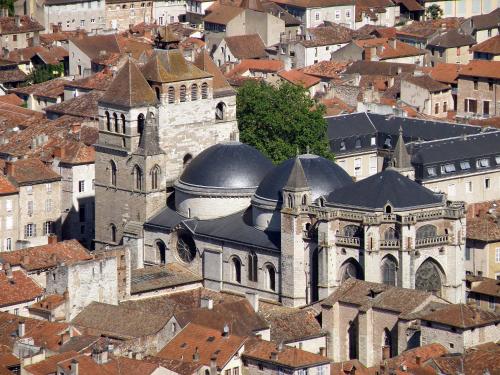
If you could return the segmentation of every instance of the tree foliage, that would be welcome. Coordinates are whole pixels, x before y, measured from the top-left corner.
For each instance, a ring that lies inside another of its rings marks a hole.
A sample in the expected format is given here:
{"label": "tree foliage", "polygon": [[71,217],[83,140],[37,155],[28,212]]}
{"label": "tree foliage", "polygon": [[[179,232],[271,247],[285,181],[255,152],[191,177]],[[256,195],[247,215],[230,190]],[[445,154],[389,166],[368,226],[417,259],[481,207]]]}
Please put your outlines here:
{"label": "tree foliage", "polygon": [[7,9],[8,11],[9,16],[14,16],[15,12],[15,10],[14,6],[15,0],[0,0],[0,9]]}
{"label": "tree foliage", "polygon": [[287,83],[283,83],[276,87],[265,83],[250,81],[238,89],[237,100],[237,115],[241,141],[255,147],[271,159],[275,164],[297,155],[297,149],[301,153],[305,153],[307,148],[313,153],[333,160],[333,155],[330,151],[327,136],[327,124],[323,117],[325,110],[324,106],[316,104],[310,97],[308,92],[303,88]]}
{"label": "tree foliage", "polygon": [[28,85],[40,83],[56,78],[61,77],[64,73],[64,67],[63,63],[56,65],[46,65],[40,66],[32,70],[27,79],[25,84]]}
{"label": "tree foliage", "polygon": [[443,15],[443,11],[440,7],[440,6],[436,4],[431,4],[426,10],[426,15],[428,19],[432,19],[434,20],[442,18]]}

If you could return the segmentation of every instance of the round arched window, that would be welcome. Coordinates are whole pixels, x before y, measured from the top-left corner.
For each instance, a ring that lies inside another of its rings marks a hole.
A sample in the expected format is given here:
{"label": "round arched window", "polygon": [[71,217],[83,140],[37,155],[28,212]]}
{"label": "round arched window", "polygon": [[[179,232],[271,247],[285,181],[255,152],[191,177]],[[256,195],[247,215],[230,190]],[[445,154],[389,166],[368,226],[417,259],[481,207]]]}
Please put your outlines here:
{"label": "round arched window", "polygon": [[185,232],[178,233],[177,246],[177,252],[180,259],[185,262],[189,263],[193,260],[196,255],[196,246],[194,240],[190,234]]}

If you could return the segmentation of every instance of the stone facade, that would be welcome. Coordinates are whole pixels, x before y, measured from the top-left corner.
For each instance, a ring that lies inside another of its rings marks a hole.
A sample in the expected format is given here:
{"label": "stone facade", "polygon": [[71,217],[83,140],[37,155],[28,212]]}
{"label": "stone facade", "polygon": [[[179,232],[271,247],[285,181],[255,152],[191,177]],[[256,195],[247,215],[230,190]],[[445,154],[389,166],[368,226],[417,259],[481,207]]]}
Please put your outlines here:
{"label": "stone facade", "polygon": [[141,23],[150,23],[153,19],[153,2],[145,0],[144,1],[114,0],[107,0],[105,6],[105,28],[121,31],[125,31],[129,29],[130,25],[135,25]]}
{"label": "stone facade", "polygon": [[[494,117],[500,115],[500,104],[497,100],[500,94],[500,85],[498,79],[492,76],[491,78],[464,76],[459,76],[458,80],[457,117],[461,118],[474,117]],[[500,61],[495,63],[500,65]]]}
{"label": "stone facade", "polygon": [[70,2],[72,1],[40,4],[36,3],[36,18],[45,28],[46,32],[51,32],[56,28],[57,30],[66,31],[78,29],[84,30],[88,32],[103,29],[105,25],[105,0],[90,0],[92,1]]}
{"label": "stone facade", "polygon": [[7,251],[14,250],[20,234],[18,221],[19,219],[19,196],[16,192],[11,194],[2,194],[0,197],[0,219],[1,223],[0,230],[0,251]]}

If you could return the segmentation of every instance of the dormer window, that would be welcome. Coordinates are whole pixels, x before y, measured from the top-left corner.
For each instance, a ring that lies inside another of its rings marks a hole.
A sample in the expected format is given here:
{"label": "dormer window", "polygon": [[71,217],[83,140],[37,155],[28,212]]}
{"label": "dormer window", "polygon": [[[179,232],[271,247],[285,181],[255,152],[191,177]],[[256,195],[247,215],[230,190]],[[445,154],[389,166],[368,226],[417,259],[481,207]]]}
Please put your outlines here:
{"label": "dormer window", "polygon": [[436,168],[434,167],[428,167],[427,170],[427,174],[430,176],[436,176],[437,172],[436,174]]}
{"label": "dormer window", "polygon": [[391,148],[392,146],[392,141],[391,137],[386,137],[384,144],[384,148]]}
{"label": "dormer window", "polygon": [[495,157],[495,161],[497,165],[500,165],[500,155],[498,155]]}
{"label": "dormer window", "polygon": [[462,161],[461,163],[460,161],[460,166],[462,170],[466,170],[470,169],[470,162],[468,161]]}
{"label": "dormer window", "polygon": [[345,141],[341,141],[340,144],[340,151],[344,151],[346,150],[346,146]]}
{"label": "dormer window", "polygon": [[357,138],[355,144],[355,148],[361,148],[361,139],[359,138]]}
{"label": "dormer window", "polygon": [[371,146],[376,146],[376,138],[377,137],[373,136],[371,138]]}
{"label": "dormer window", "polygon": [[441,173],[443,174],[452,173],[456,171],[455,165],[450,163],[451,164],[446,164],[441,166]]}
{"label": "dormer window", "polygon": [[490,167],[490,160],[488,158],[485,158],[477,160],[476,165],[476,167],[480,169],[481,168],[486,168]]}

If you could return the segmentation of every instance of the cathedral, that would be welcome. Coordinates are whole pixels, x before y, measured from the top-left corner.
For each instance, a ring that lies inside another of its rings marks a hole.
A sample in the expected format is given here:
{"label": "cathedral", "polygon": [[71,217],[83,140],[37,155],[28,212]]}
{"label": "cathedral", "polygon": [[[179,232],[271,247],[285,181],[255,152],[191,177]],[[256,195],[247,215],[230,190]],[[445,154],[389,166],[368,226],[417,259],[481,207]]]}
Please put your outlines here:
{"label": "cathedral", "polygon": [[401,133],[389,169],[355,183],[335,162],[307,153],[275,165],[257,150],[238,141],[235,94],[207,56],[202,54],[192,62],[187,62],[178,50],[157,51],[142,67],[129,60],[122,67],[99,103],[100,133],[96,154],[96,247],[128,246],[134,268],[175,262],[203,277],[205,286],[215,290],[258,294],[260,298],[280,302],[288,306],[302,306],[328,297],[347,277],[430,291],[454,303],[463,301],[463,254],[465,239],[465,212],[463,203],[448,201],[445,195],[435,193],[413,181],[413,172]]}

